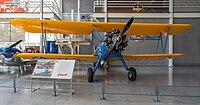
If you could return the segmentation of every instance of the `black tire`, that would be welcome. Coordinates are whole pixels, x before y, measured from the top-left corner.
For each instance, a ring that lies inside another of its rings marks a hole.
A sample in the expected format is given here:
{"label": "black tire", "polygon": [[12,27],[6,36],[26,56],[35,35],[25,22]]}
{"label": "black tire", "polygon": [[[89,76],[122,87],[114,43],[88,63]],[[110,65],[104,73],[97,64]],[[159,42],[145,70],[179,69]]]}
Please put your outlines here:
{"label": "black tire", "polygon": [[137,77],[137,73],[135,68],[134,67],[130,67],[127,74],[129,80],[131,81],[135,81]]}
{"label": "black tire", "polygon": [[88,82],[93,82],[94,73],[92,68],[88,68],[87,74]]}

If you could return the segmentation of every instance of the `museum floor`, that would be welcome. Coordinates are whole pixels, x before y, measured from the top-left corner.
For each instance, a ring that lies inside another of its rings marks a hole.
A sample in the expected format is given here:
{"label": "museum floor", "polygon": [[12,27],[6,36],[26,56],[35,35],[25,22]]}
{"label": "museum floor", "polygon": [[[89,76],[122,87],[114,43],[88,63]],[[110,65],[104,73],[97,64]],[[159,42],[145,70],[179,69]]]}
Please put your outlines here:
{"label": "museum floor", "polygon": [[[175,67],[173,70],[167,67],[139,66],[135,67],[138,73],[137,81],[133,82],[128,80],[127,77],[126,72],[124,72],[124,68],[118,66],[116,67],[110,67],[108,71],[103,69],[95,73],[95,81],[96,85],[73,85],[72,89],[76,90],[85,91],[82,93],[75,92],[73,95],[70,95],[61,91],[58,92],[56,97],[53,96],[52,87],[52,83],[49,79],[47,83],[41,83],[39,82],[33,83],[34,92],[30,92],[30,81],[22,81],[25,80],[30,80],[30,73],[22,76],[17,72],[17,68],[13,67],[8,68],[4,67],[0,67],[0,86],[12,86],[13,81],[12,80],[13,78],[17,78],[16,84],[18,88],[16,93],[13,92],[13,88],[4,87],[0,87],[0,105],[64,105],[68,104],[73,105],[128,105],[132,104],[137,105],[200,105],[200,97],[179,97],[182,96],[200,96],[200,87],[160,87],[160,94],[165,95],[181,95],[179,96],[159,96],[160,102],[153,102],[156,98],[155,96],[145,95],[137,95],[139,94],[155,94],[154,89],[155,85],[164,86],[200,86],[200,67]],[[87,83],[86,76],[86,67],[78,67],[79,70],[74,70],[73,82]],[[120,93],[118,94],[105,94],[105,100],[101,100],[102,94],[92,94],[89,92],[97,92],[101,91],[101,87],[97,84],[103,84],[101,83],[110,84],[124,84],[126,85],[106,85],[105,91],[109,93]],[[70,87],[63,84],[56,84],[57,88],[65,89]],[[124,93],[131,93],[136,95],[121,95]],[[38,79],[33,81],[39,81]],[[130,85],[125,84],[130,84]]]}

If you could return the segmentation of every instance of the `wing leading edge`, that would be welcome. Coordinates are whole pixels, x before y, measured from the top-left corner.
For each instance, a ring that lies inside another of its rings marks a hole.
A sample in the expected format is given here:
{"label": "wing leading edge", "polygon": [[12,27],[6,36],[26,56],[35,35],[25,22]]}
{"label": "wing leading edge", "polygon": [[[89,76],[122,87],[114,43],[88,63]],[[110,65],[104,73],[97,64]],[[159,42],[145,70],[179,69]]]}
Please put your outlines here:
{"label": "wing leading edge", "polygon": [[[96,62],[98,58],[98,56],[91,55],[87,55],[81,54],[80,55],[74,54],[75,55],[67,54],[50,54],[34,53],[21,53],[16,55],[18,56],[18,57],[26,59],[70,59],[86,62]],[[171,58],[180,57],[184,55],[182,54],[126,54],[122,56],[125,60],[132,61],[143,61],[156,60],[154,59],[161,60],[163,58]],[[111,60],[113,61],[117,60],[115,59]]]}
{"label": "wing leading edge", "polygon": [[[113,28],[114,29],[118,29],[122,31],[122,30],[126,24],[127,23],[108,22],[79,22],[71,21],[51,20],[44,20],[24,19],[13,19],[12,21],[11,19],[11,24],[18,28],[23,30],[27,32],[36,33],[41,33],[42,31],[42,25],[46,33],[63,34],[80,34],[84,35],[85,34],[89,34],[94,32],[94,26],[100,32],[111,32]],[[170,35],[175,34],[177,34],[188,30],[192,28],[193,27],[189,24],[147,24],[137,23],[133,23],[127,31],[126,34],[130,36],[132,35],[143,36],[157,36],[161,34],[159,33],[167,33],[169,28],[170,28],[170,32],[169,33]]]}
{"label": "wing leading edge", "polygon": [[78,55],[74,54],[50,54],[34,53],[21,53],[17,54],[18,57],[26,59],[65,59],[65,60],[67,59],[71,60],[75,60],[87,62],[94,62],[96,61],[98,57],[93,55],[86,55],[82,54]]}
{"label": "wing leading edge", "polygon": [[143,61],[150,61],[161,60],[165,58],[172,58],[184,56],[184,54],[126,54],[122,56],[124,57],[123,58],[127,61],[140,61],[138,62]]}

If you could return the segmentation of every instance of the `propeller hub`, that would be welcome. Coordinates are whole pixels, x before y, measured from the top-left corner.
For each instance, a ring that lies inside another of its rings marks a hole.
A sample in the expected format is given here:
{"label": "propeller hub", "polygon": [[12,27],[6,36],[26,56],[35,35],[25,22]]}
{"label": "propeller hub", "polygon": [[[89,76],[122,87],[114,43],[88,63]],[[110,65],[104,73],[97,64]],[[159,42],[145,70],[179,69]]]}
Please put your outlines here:
{"label": "propeller hub", "polygon": [[105,34],[106,38],[105,36],[105,41],[104,41],[106,46],[107,46],[108,49],[115,44],[116,44],[115,48],[112,50],[115,52],[119,52],[125,50],[125,49],[128,45],[128,39],[126,35],[121,35],[121,32],[119,30],[115,29],[114,30],[106,35]]}
{"label": "propeller hub", "polygon": [[128,30],[132,23],[134,19],[133,16],[127,23],[121,33],[118,29],[114,29],[110,34],[109,32],[106,36],[106,40],[104,41],[106,46],[108,47],[108,50],[105,55],[102,59],[103,61],[107,61],[106,60],[109,56],[111,53],[115,53],[120,52],[125,49],[125,47],[129,46],[128,45],[127,43],[128,41],[127,36],[125,34],[126,31]]}

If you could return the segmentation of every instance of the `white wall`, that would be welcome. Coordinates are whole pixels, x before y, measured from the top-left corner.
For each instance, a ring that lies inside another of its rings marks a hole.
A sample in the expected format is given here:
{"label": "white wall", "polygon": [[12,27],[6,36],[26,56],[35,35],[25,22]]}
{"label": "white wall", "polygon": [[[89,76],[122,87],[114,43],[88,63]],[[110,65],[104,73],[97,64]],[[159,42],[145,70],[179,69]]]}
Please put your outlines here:
{"label": "white wall", "polygon": [[39,43],[40,41],[40,35],[42,34],[34,33],[29,33],[25,32],[25,42],[34,43]]}

